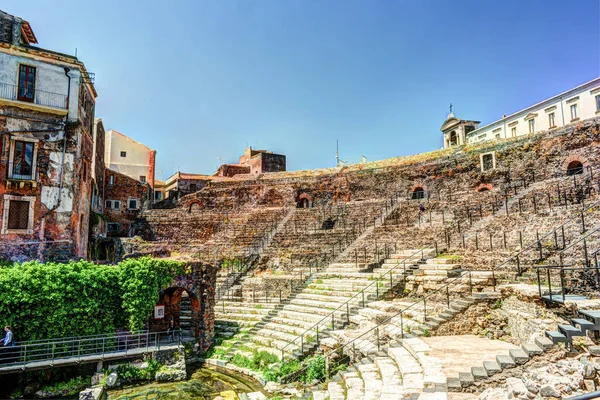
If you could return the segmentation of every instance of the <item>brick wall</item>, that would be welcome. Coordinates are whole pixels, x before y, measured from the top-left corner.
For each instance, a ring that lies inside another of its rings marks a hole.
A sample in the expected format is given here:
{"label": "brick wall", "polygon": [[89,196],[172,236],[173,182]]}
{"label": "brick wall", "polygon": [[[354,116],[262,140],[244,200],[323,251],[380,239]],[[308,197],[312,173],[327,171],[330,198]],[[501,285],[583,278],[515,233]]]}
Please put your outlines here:
{"label": "brick wall", "polygon": [[[108,236],[128,236],[130,231],[131,224],[135,221],[141,211],[148,200],[148,195],[151,190],[148,184],[144,184],[136,180],[112,170],[106,168],[104,181],[105,193],[105,199],[104,212],[107,218],[107,223],[119,223],[119,230],[112,232],[107,232]],[[107,202],[116,200],[120,202],[119,208],[115,209],[107,207]],[[137,199],[137,209],[130,209],[128,204],[130,199]]]}

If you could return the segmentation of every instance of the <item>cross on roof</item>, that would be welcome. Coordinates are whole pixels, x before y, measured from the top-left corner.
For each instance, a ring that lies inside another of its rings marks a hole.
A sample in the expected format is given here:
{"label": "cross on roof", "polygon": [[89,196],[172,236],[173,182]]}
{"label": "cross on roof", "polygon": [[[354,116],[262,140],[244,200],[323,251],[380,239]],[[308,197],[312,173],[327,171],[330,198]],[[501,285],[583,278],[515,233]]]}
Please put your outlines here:
{"label": "cross on roof", "polygon": [[453,110],[452,111],[453,107],[452,103],[450,103],[449,108],[451,114]]}

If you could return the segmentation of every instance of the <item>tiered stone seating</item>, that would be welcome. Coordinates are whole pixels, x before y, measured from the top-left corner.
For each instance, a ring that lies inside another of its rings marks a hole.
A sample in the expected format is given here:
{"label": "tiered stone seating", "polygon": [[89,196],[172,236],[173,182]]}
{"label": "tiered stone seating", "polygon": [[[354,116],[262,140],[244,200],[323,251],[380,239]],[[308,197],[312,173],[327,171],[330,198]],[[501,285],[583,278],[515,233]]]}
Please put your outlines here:
{"label": "tiered stone seating", "polygon": [[[266,350],[278,356],[295,357],[305,353],[317,345],[316,336],[325,337],[328,330],[341,327],[350,322],[351,315],[356,313],[370,302],[375,300],[391,288],[393,284],[388,278],[379,280],[380,270],[374,273],[363,272],[353,264],[340,264],[332,263],[324,271],[314,274],[303,287],[297,288],[290,297],[274,310],[270,316],[254,326],[243,346],[243,351],[254,350]],[[415,250],[410,250],[396,256],[395,260],[406,260],[410,270],[421,258],[431,256],[432,250],[425,251],[423,255]],[[394,275],[399,283],[403,276],[398,268],[398,275]],[[231,312],[233,320],[238,320],[237,310]],[[228,312],[218,318],[227,319]]]}

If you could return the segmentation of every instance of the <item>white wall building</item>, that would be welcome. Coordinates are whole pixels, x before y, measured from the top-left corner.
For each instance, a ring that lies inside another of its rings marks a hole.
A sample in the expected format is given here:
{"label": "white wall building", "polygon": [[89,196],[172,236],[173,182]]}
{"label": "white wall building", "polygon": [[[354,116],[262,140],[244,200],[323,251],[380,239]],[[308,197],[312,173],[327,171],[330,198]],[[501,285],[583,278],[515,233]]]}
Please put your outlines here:
{"label": "white wall building", "polygon": [[[468,132],[465,137],[465,144],[477,143],[489,140],[512,138],[558,128],[600,115],[600,77],[583,84],[491,123]],[[448,139],[448,119],[441,128],[445,138],[444,148],[453,147]],[[454,143],[459,145],[464,143]]]}
{"label": "white wall building", "polygon": [[113,170],[144,183],[148,183],[153,189],[155,174],[155,161],[156,151],[134,140],[115,130],[108,130],[105,135],[105,162],[106,168]]}

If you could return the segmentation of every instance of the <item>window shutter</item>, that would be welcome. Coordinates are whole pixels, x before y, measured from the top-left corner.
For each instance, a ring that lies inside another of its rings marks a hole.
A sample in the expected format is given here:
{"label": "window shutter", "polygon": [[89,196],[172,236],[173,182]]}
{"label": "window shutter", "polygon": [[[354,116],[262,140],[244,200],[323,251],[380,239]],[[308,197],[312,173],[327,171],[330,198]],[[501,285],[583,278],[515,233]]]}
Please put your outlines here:
{"label": "window shutter", "polygon": [[11,200],[9,206],[8,225],[8,229],[28,229],[29,217],[29,201],[19,201]]}

